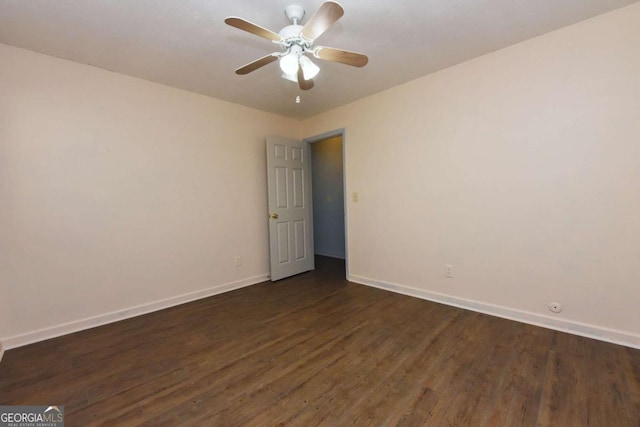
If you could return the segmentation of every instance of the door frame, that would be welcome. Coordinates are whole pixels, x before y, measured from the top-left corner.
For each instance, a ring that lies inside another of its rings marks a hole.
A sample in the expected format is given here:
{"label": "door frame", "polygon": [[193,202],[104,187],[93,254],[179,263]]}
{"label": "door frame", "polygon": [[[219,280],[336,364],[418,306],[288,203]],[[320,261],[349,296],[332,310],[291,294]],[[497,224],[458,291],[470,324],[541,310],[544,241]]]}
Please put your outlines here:
{"label": "door frame", "polygon": [[[345,266],[346,278],[348,281],[350,277],[349,272],[349,256],[348,233],[348,204],[347,181],[346,142],[346,135],[345,128],[341,128],[310,137],[304,138],[301,140],[310,145],[310,144],[331,138],[337,136],[341,136],[342,141],[343,173],[343,201],[344,211],[345,249]],[[312,220],[311,224],[313,227],[313,209],[311,215]],[[311,150],[309,149],[310,156]]]}

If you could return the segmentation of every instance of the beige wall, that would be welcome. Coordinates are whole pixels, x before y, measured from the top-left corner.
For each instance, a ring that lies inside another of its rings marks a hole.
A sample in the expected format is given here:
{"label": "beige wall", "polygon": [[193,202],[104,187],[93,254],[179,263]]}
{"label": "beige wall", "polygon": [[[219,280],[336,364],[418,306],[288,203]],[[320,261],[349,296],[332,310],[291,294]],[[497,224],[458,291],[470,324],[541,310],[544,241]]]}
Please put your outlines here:
{"label": "beige wall", "polygon": [[[347,192],[359,192],[359,203],[348,202],[348,230],[350,273],[355,280],[516,318],[545,323],[559,319],[582,333],[620,337],[640,347],[640,271],[637,267],[640,253],[640,3],[528,41],[411,82],[304,121],[303,138],[346,127]],[[564,303],[564,312],[553,316],[545,306],[552,301]],[[455,279],[443,278],[444,263],[455,265]]]}
{"label": "beige wall", "polygon": [[[121,310],[106,321],[136,313],[130,308],[231,284],[235,286],[266,279],[268,268],[264,139],[267,134],[298,137],[299,122],[191,93],[22,50],[0,44],[0,275],[0,297],[9,310],[0,310],[0,340],[23,334],[33,334],[23,339],[5,341],[14,344],[68,331],[64,328],[50,332],[35,331]],[[242,256],[242,267],[235,268],[235,255]]]}

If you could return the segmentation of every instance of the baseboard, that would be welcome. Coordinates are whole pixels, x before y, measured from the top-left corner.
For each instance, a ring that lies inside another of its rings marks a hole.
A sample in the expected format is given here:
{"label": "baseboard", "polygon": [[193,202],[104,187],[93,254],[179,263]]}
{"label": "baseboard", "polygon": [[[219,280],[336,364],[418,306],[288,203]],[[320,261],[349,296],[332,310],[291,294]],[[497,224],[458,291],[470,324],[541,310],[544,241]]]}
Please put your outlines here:
{"label": "baseboard", "polygon": [[0,341],[0,361],[1,363],[4,354],[4,350],[3,343],[4,342]]}
{"label": "baseboard", "polygon": [[316,249],[315,254],[316,255],[324,256],[328,257],[340,259],[345,259],[345,255],[343,254],[339,254],[335,252],[325,251],[317,251]]}
{"label": "baseboard", "polygon": [[457,307],[494,316],[555,330],[617,344],[633,348],[640,349],[640,335],[633,333],[564,319],[560,319],[527,311],[465,299],[448,295],[386,282],[355,275],[350,275],[348,280],[352,282],[422,299]]}
{"label": "baseboard", "polygon": [[6,350],[88,329],[168,308],[252,285],[268,280],[269,273],[256,276],[177,296],[140,305],[54,326],[5,338],[2,341]]}

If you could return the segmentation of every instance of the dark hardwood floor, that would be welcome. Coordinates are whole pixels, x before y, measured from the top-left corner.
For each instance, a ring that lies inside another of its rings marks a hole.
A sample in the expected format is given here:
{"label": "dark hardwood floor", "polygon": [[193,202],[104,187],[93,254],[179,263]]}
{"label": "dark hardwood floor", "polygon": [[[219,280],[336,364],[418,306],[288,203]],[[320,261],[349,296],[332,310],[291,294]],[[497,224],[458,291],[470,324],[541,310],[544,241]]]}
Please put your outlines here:
{"label": "dark hardwood floor", "polygon": [[65,405],[67,426],[107,425],[326,426],[358,425],[471,426],[640,426],[640,351],[471,312],[346,282],[342,262],[318,256],[318,270],[275,283],[265,283],[98,328],[7,351],[0,365],[0,404]]}

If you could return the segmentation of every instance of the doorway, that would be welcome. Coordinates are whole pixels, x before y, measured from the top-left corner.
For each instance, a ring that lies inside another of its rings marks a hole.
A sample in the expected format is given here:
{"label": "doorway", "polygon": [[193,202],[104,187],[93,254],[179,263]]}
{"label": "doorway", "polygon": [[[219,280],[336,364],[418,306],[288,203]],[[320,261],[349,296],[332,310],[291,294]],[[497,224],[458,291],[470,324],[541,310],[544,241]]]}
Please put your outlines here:
{"label": "doorway", "polygon": [[[339,260],[344,260],[346,264],[348,254],[347,247],[345,189],[345,167],[344,130],[339,130],[307,139],[311,153],[313,225],[314,254]],[[348,279],[348,266],[346,273]]]}

